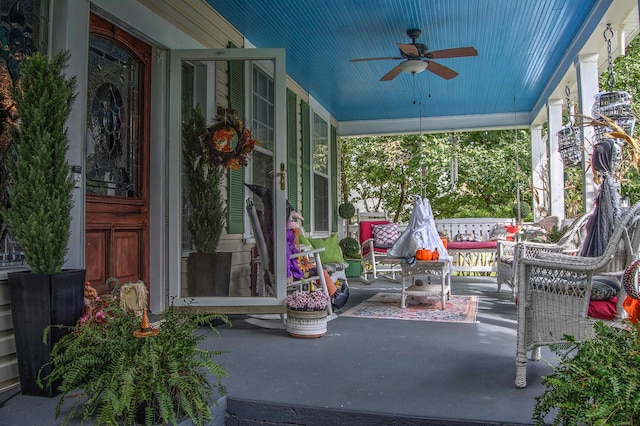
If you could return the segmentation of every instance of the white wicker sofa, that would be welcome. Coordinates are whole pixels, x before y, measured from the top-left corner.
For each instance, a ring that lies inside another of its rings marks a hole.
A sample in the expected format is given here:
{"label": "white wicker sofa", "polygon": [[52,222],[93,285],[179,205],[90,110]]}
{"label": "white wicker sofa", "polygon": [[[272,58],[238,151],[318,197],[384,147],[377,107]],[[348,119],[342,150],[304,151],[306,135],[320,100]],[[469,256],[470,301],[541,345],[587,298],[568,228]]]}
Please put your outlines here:
{"label": "white wicker sofa", "polygon": [[[453,261],[454,272],[465,273],[489,273],[497,271],[496,252],[498,242],[490,240],[491,233],[497,226],[514,225],[516,221],[512,218],[454,218],[452,219],[435,219],[436,229],[440,232],[445,232],[449,239],[447,250]],[[458,236],[467,241],[456,241]]]}
{"label": "white wicker sofa", "polygon": [[[557,253],[541,252],[535,258],[524,257],[518,254],[516,258],[518,275],[518,313],[515,385],[520,388],[526,387],[527,381],[526,371],[527,361],[527,353],[531,350],[531,360],[540,360],[540,347],[566,341],[565,335],[573,336],[577,340],[582,340],[592,336],[594,319],[588,316],[595,283],[601,283],[602,277],[621,276],[628,265],[637,258],[640,244],[640,202],[627,211],[616,225],[604,253],[598,257],[583,257]],[[624,288],[620,286],[616,304],[617,315],[613,322],[618,322],[626,316],[622,304],[626,295]]]}

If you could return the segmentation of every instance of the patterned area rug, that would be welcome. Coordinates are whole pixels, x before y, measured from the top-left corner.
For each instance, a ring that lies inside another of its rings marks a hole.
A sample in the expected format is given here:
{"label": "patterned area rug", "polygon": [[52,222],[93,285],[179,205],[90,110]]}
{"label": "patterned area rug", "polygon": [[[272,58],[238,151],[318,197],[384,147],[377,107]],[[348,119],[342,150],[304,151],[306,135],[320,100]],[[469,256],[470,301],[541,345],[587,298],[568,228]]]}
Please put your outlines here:
{"label": "patterned area rug", "polygon": [[446,302],[445,310],[441,310],[441,304],[439,296],[420,297],[418,305],[416,298],[407,297],[407,309],[400,308],[400,293],[377,293],[377,294],[345,312],[339,315],[348,317],[371,318],[404,320],[445,322],[472,323],[476,322],[478,296],[453,296]]}

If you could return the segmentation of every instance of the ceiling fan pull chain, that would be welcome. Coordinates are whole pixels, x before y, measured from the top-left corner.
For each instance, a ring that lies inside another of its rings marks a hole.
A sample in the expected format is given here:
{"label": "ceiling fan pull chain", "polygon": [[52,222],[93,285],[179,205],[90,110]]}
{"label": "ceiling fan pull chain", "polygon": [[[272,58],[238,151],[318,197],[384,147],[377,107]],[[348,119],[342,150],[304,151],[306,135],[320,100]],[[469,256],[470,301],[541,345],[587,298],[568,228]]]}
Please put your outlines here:
{"label": "ceiling fan pull chain", "polygon": [[603,33],[604,38],[607,44],[608,66],[608,75],[607,82],[609,86],[609,89],[613,89],[615,83],[615,79],[613,66],[612,51],[612,40],[614,36],[614,33],[612,29],[611,24],[607,24],[607,27]]}

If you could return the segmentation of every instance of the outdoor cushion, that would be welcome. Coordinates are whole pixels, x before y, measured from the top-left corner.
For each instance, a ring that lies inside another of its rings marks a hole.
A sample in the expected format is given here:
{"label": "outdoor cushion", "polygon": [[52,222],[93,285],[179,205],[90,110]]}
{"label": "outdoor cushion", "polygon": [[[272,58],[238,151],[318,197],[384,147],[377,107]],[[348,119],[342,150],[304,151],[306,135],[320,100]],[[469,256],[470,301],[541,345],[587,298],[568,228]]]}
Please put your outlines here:
{"label": "outdoor cushion", "polygon": [[[359,221],[359,238],[361,244],[369,239],[373,238],[373,232],[372,228],[374,225],[387,224],[391,223],[387,220],[376,220],[372,221]],[[377,253],[386,253],[387,248],[374,247],[374,251]],[[362,246],[362,256],[366,255],[369,251],[368,246]]]}
{"label": "outdoor cushion", "polygon": [[497,241],[449,241],[446,249],[461,250],[486,249],[493,249],[497,248]]}
{"label": "outdoor cushion", "polygon": [[592,282],[592,289],[590,297],[590,300],[607,300],[617,296],[621,288],[620,282],[616,278],[612,277],[604,276],[594,276]]}
{"label": "outdoor cushion", "polygon": [[372,228],[374,225],[387,224],[391,223],[387,220],[380,220],[378,221],[363,221],[359,222],[359,237],[361,245],[365,241],[373,237],[373,232]]}
{"label": "outdoor cushion", "polygon": [[386,248],[390,248],[398,238],[399,235],[398,230],[398,225],[394,223],[384,224],[372,225],[372,231],[374,238],[374,246]]}
{"label": "outdoor cushion", "polygon": [[496,224],[492,230],[490,234],[489,239],[490,241],[505,240],[508,235],[508,233],[505,227],[505,224]]}
{"label": "outdoor cushion", "polygon": [[455,236],[454,241],[459,242],[463,242],[478,241],[474,233],[459,233]]}
{"label": "outdoor cushion", "polygon": [[323,247],[326,249],[320,253],[320,258],[323,264],[328,263],[345,263],[340,247],[338,243],[338,237],[336,232],[330,236],[326,238],[308,238],[308,239],[314,249],[316,249]]}
{"label": "outdoor cushion", "polygon": [[612,320],[616,318],[617,314],[617,305],[618,297],[614,297],[607,300],[590,300],[588,310],[588,316],[595,319],[608,320]]}

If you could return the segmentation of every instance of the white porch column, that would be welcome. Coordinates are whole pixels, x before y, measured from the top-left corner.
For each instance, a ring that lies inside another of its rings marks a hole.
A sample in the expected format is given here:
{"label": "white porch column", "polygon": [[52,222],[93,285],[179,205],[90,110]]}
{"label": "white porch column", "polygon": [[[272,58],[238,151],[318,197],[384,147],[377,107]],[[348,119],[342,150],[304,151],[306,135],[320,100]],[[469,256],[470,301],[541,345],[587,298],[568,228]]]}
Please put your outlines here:
{"label": "white porch column", "polygon": [[531,160],[532,180],[534,196],[533,197],[533,207],[534,222],[536,222],[549,212],[547,192],[549,188],[548,184],[549,180],[547,162],[547,144],[542,138],[542,125],[533,125],[530,127],[531,141]]}
{"label": "white porch column", "polygon": [[549,214],[559,218],[561,224],[565,217],[564,177],[564,166],[558,148],[558,141],[557,134],[562,127],[562,109],[563,103],[562,99],[549,99],[547,103],[547,112],[549,151],[549,191],[550,209]]}
{"label": "white porch column", "polygon": [[[598,77],[598,54],[583,54],[578,56],[578,61],[575,63],[577,75],[579,102],[579,113],[590,118],[595,96],[599,92]],[[593,179],[593,172],[591,168],[586,166],[590,163],[593,149],[594,135],[594,130],[592,126],[582,126],[583,144],[583,159],[582,163],[583,177],[583,199],[584,211],[590,211],[593,207],[596,194],[596,189]]]}
{"label": "white porch column", "polygon": [[71,213],[72,218],[70,228],[71,232],[64,267],[70,269],[85,268],[85,209],[83,184],[85,172],[82,168],[85,161],[85,150],[86,108],[88,53],[89,12],[90,8],[89,0],[55,0],[50,4],[51,16],[51,34],[48,54],[52,55],[64,50],[70,50],[70,57],[66,74],[77,76],[77,84],[76,88],[77,96],[66,124],[69,141],[69,149],[67,153],[67,159],[70,165],[80,167],[74,176],[78,180],[72,194],[73,202]]}

